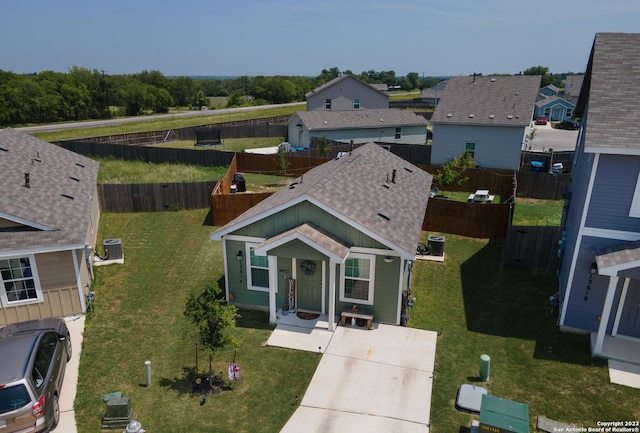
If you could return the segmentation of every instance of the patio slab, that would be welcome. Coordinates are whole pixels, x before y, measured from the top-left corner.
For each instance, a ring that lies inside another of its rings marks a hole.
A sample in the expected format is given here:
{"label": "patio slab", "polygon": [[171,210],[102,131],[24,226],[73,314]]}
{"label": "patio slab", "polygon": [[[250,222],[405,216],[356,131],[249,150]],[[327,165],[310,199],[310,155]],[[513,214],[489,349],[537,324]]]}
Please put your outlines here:
{"label": "patio slab", "polygon": [[640,389],[640,365],[636,365],[613,360],[609,360],[608,363],[610,379],[610,383],[618,384],[634,388]]}

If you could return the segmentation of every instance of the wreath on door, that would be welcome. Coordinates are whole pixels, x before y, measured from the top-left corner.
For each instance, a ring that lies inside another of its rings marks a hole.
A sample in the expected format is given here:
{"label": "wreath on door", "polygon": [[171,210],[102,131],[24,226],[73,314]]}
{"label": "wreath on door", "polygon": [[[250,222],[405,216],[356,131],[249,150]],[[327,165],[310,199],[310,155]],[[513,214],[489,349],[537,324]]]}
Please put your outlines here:
{"label": "wreath on door", "polygon": [[306,260],[301,263],[300,268],[302,272],[306,275],[310,276],[315,274],[316,270],[316,264],[312,261]]}

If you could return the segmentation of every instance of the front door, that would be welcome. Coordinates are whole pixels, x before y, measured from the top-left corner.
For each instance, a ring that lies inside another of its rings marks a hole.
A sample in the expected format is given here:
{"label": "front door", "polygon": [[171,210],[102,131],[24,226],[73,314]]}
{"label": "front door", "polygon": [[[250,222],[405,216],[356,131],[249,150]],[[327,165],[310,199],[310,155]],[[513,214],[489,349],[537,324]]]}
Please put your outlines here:
{"label": "front door", "polygon": [[623,335],[633,337],[640,338],[640,281],[636,280],[631,280],[627,292],[625,299],[622,313],[617,333]]}
{"label": "front door", "polygon": [[298,297],[297,306],[298,309],[317,311],[321,311],[322,287],[322,262],[311,260],[300,260],[297,272],[297,293]]}

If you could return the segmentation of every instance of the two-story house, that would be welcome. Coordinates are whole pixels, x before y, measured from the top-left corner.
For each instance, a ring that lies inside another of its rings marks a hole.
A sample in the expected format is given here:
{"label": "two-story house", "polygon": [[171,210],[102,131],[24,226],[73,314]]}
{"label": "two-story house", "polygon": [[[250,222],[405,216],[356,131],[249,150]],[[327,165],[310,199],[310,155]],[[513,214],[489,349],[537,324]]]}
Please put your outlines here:
{"label": "two-story house", "polygon": [[307,102],[307,111],[321,110],[332,111],[358,110],[373,109],[385,109],[389,108],[389,97],[387,93],[373,85],[368,84],[354,76],[349,74],[344,74],[316,88],[305,95]]}

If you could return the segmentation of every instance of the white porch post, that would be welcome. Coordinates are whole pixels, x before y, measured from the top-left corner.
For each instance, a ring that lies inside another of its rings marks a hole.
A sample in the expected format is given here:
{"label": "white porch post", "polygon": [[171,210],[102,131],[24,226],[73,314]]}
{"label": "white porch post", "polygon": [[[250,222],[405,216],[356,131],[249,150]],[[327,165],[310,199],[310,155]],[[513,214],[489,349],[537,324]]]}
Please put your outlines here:
{"label": "white porch post", "polygon": [[277,258],[276,256],[268,256],[269,268],[269,310],[269,319],[270,323],[275,323],[277,315],[276,313],[277,309],[276,300],[276,293],[278,286]]}
{"label": "white porch post", "polygon": [[606,332],[607,325],[609,321],[610,314],[612,307],[616,288],[619,278],[618,276],[611,276],[608,285],[604,304],[599,326],[597,333],[596,340],[593,350],[593,355],[601,355],[603,344]]}
{"label": "white porch post", "polygon": [[335,330],[335,326],[334,319],[335,321],[336,293],[335,285],[336,275],[336,263],[331,260],[329,268],[329,297],[328,320],[328,330],[333,331]]}

